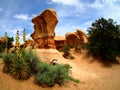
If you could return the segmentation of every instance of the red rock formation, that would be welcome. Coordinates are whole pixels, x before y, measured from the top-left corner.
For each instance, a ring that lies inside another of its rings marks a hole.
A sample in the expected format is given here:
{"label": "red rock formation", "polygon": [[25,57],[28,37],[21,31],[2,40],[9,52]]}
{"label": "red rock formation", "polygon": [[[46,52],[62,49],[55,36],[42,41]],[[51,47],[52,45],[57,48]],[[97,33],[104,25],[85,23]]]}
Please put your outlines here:
{"label": "red rock formation", "polygon": [[55,40],[56,48],[58,50],[62,50],[64,46],[65,48],[66,44],[66,40],[64,36],[57,36],[53,39]]}
{"label": "red rock formation", "polygon": [[70,32],[66,33],[65,37],[66,35],[66,44],[69,46],[80,45],[82,43],[87,43],[88,42],[88,38],[86,34],[82,31],[77,29],[76,32]]}
{"label": "red rock formation", "polygon": [[70,32],[66,33],[65,37],[66,35],[66,44],[69,46],[77,45],[80,44],[80,39],[78,35],[75,33]]}
{"label": "red rock formation", "polygon": [[54,38],[55,34],[54,30],[56,25],[57,25],[58,21],[56,13],[53,9],[48,9],[44,11],[39,15],[33,18],[32,21],[34,24],[34,31],[31,35],[31,36],[34,41],[37,48],[56,48],[55,45],[55,43]]}
{"label": "red rock formation", "polygon": [[75,33],[79,36],[81,42],[87,43],[88,41],[88,36],[81,30],[77,29]]}

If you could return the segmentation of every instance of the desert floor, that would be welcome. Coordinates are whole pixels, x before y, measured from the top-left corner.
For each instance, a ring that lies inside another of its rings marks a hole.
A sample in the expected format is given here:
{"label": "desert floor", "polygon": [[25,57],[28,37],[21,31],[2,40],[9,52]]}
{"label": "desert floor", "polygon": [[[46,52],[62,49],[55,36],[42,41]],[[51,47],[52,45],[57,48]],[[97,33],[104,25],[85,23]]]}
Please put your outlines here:
{"label": "desert floor", "polygon": [[3,73],[2,70],[3,66],[2,59],[0,59],[0,90],[120,90],[120,65],[115,64],[115,65],[106,66],[95,60],[91,57],[87,58],[84,51],[82,54],[77,54],[72,51],[72,54],[75,58],[72,60],[68,59],[64,59],[62,56],[63,53],[55,50],[37,50],[38,55],[43,59],[49,63],[51,59],[55,58],[58,59],[58,63],[67,63],[71,65],[72,67],[72,73],[71,75],[75,78],[80,80],[80,83],[76,84],[77,83],[69,82],[65,84],[65,85],[61,87],[57,85],[56,85],[53,87],[47,88],[43,88],[34,84],[34,77],[31,77],[29,80],[25,81],[21,81],[15,80],[8,75]]}

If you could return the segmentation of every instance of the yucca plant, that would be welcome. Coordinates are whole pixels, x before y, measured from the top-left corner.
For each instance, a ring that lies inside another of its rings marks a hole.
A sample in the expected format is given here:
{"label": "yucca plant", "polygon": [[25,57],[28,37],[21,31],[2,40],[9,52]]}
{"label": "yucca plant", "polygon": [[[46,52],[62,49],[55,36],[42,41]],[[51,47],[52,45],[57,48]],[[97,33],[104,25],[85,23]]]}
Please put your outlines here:
{"label": "yucca plant", "polygon": [[14,54],[12,53],[6,53],[2,54],[2,56],[4,65],[3,70],[4,73],[9,73],[10,71],[11,65],[13,62],[14,58]]}
{"label": "yucca plant", "polygon": [[[25,53],[27,54],[22,54],[22,58],[23,56],[26,62],[29,66],[32,74],[36,74],[38,71],[37,67],[38,65],[41,61],[39,57],[37,57],[37,56],[32,50],[31,48],[30,50]],[[24,53],[24,50],[23,51]]]}
{"label": "yucca plant", "polygon": [[5,38],[6,50],[6,54],[8,50],[8,44],[7,46],[8,40],[8,36],[6,31],[4,37]]}
{"label": "yucca plant", "polygon": [[20,57],[20,43],[19,38],[20,40],[19,35],[19,31],[17,31],[16,36],[16,43],[15,41],[16,48],[16,52],[18,57]]}
{"label": "yucca plant", "polygon": [[24,47],[25,49],[26,42],[25,44],[26,36],[26,32],[24,28],[23,33],[23,37]]}
{"label": "yucca plant", "polygon": [[33,74],[37,73],[38,69],[37,71],[37,65],[40,61],[40,60],[34,53],[31,49],[28,51],[26,51],[23,49],[19,52],[21,57],[16,57],[13,62],[12,67],[10,69],[10,74],[13,78],[21,80],[25,80],[30,78],[32,74]]}
{"label": "yucca plant", "polygon": [[12,65],[11,66],[10,71],[10,75],[14,78],[20,80],[26,80],[30,78],[31,76],[30,68],[29,67],[25,61],[24,61],[21,57],[19,61],[19,59],[15,59]]}

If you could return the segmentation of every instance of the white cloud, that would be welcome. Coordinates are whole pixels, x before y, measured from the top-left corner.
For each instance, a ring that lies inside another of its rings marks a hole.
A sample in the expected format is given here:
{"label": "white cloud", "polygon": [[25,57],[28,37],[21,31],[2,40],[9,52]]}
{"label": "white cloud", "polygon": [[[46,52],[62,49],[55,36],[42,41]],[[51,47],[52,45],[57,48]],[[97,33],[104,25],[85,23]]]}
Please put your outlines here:
{"label": "white cloud", "polygon": [[23,20],[28,20],[32,18],[30,17],[26,14],[17,14],[12,17]]}
{"label": "white cloud", "polygon": [[[114,0],[108,1],[110,0],[105,0],[104,6],[103,9],[103,16],[106,18],[112,18],[113,19],[119,23],[120,23],[120,8],[119,10],[120,6],[120,1],[118,0]],[[119,3],[118,4],[118,2],[119,2]]]}
{"label": "white cloud", "polygon": [[84,3],[79,0],[51,0],[52,3],[59,4],[54,8],[57,8],[57,12],[60,17],[72,16],[71,15],[71,14],[75,14],[76,12],[83,13],[85,10]]}
{"label": "white cloud", "polygon": [[55,3],[67,5],[77,5],[79,2],[79,0],[52,0],[53,3]]}
{"label": "white cloud", "polygon": [[103,5],[104,1],[102,0],[95,0],[92,4],[88,4],[89,7],[97,9],[102,9],[104,4]]}
{"label": "white cloud", "polygon": [[4,9],[0,8],[0,12],[4,11],[2,10]]}

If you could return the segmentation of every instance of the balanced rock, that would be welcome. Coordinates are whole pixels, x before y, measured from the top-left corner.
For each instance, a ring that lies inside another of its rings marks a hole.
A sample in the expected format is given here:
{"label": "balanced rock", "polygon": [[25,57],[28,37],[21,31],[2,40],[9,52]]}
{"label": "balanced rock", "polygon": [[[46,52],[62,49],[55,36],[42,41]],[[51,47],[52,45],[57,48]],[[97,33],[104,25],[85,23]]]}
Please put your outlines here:
{"label": "balanced rock", "polygon": [[53,9],[48,9],[44,11],[39,15],[33,18],[32,21],[34,24],[34,31],[31,35],[31,36],[34,41],[37,48],[56,48],[55,45],[55,43],[54,38],[55,34],[54,30],[56,25],[57,25],[58,21],[56,13]]}

